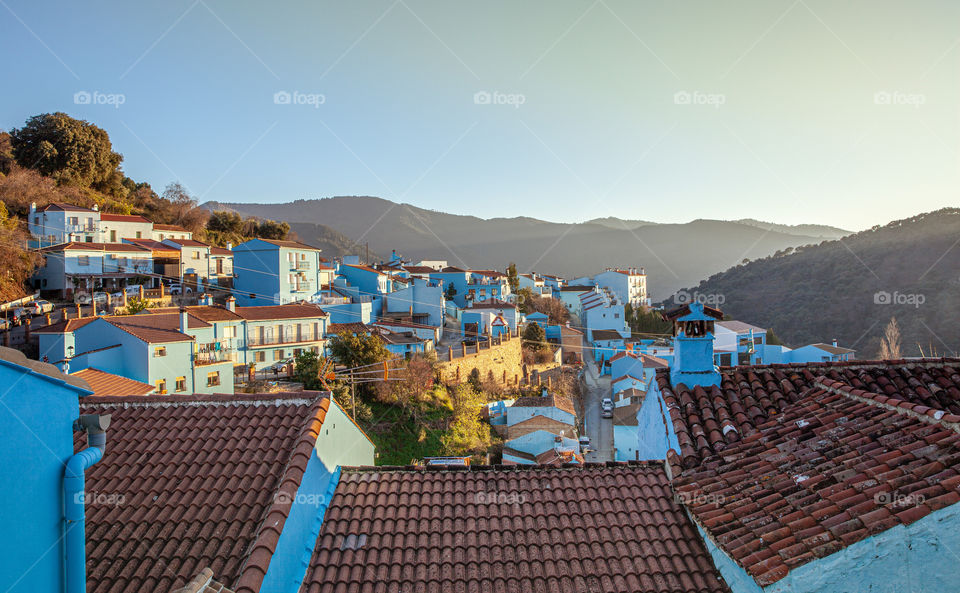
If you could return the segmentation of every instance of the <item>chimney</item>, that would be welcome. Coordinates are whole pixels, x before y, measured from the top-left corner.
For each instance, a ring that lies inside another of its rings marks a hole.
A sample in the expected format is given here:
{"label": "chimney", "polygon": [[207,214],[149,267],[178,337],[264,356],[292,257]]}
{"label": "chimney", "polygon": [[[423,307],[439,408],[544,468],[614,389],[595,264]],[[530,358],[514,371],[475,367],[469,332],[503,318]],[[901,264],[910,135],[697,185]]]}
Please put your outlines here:
{"label": "chimney", "polygon": [[225,248],[228,250],[232,250],[232,242],[228,241]]}
{"label": "chimney", "polygon": [[94,204],[92,208],[92,210],[96,212],[99,211],[99,206],[96,204]]}
{"label": "chimney", "polygon": [[231,312],[235,312],[236,308],[236,299],[231,294],[226,300],[226,308]]}
{"label": "chimney", "polygon": [[699,302],[693,302],[688,305],[687,313],[674,319],[674,353],[673,362],[670,367],[671,375],[671,383],[675,386],[683,383],[688,387],[701,386],[707,388],[714,385],[720,386],[720,375],[714,364],[714,318],[704,313],[704,305]]}
{"label": "chimney", "polygon": [[213,306],[213,298],[209,293],[205,293],[200,296],[198,301],[200,305],[207,306]]}
{"label": "chimney", "polygon": [[30,206],[30,212],[31,214],[36,212],[37,208],[37,206],[36,202],[32,202]]}
{"label": "chimney", "polygon": [[181,307],[179,311],[179,329],[181,333],[186,333],[188,326],[188,313],[186,307]]}
{"label": "chimney", "polygon": [[838,347],[838,339],[836,338],[835,337],[832,341],[832,345],[835,347]]}

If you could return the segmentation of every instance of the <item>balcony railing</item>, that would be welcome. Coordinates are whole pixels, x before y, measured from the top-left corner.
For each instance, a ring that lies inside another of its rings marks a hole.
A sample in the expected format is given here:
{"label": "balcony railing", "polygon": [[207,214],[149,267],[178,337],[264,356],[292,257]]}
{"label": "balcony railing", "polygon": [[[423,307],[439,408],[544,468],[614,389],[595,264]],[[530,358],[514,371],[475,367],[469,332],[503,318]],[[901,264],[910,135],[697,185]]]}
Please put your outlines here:
{"label": "balcony railing", "polygon": [[314,292],[314,286],[312,282],[306,281],[302,281],[298,284],[294,284],[291,288],[293,292]]}
{"label": "balcony railing", "polygon": [[206,352],[199,352],[194,355],[194,362],[196,366],[200,366],[228,362],[232,362],[234,359],[234,349],[230,348],[217,350]]}
{"label": "balcony railing", "polygon": [[98,224],[67,224],[65,226],[67,232],[76,233],[83,233],[96,232],[100,229]]}
{"label": "balcony railing", "polygon": [[303,271],[311,269],[311,265],[309,260],[298,260],[291,263],[291,270],[301,270]]}
{"label": "balcony railing", "polygon": [[312,331],[306,332],[294,333],[290,335],[257,337],[249,337],[246,344],[250,347],[294,344],[308,342],[322,341],[323,337],[322,334]]}

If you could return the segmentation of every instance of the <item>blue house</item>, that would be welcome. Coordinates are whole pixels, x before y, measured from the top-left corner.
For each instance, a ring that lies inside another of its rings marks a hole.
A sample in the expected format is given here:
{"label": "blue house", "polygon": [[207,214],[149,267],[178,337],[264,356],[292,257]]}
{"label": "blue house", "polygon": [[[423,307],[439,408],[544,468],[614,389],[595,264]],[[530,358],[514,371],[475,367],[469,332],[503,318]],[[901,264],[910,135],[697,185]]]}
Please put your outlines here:
{"label": "blue house", "polygon": [[234,287],[238,304],[245,306],[279,304],[311,300],[321,287],[321,250],[296,241],[264,239],[251,239],[233,248],[235,278]]}
{"label": "blue house", "polygon": [[535,312],[524,316],[525,322],[535,323],[546,329],[548,325],[549,321],[549,317],[547,314],[540,312]]}
{"label": "blue house", "polygon": [[[84,429],[74,425],[80,418],[79,399],[92,393],[85,381],[62,373],[52,365],[27,359],[20,351],[0,347],[0,383],[6,386],[2,395],[4,411],[9,420],[0,438],[4,459],[2,475],[5,486],[0,492],[2,523],[17,536],[0,540],[0,571],[4,589],[10,593],[84,593],[84,564],[83,477],[86,469],[101,459],[97,437],[93,437],[92,447],[75,455],[74,433]],[[82,424],[93,433],[102,434],[102,423],[90,418]]]}
{"label": "blue house", "polygon": [[346,280],[348,285],[356,287],[361,295],[374,296],[380,296],[392,292],[392,281],[388,275],[380,271],[368,266],[356,264],[349,264],[341,263],[337,269],[337,274]]}
{"label": "blue house", "polygon": [[396,290],[384,296],[385,310],[381,316],[398,318],[439,328],[444,326],[444,314],[446,303],[444,291],[439,282],[429,280],[421,278],[411,278],[404,287]]}

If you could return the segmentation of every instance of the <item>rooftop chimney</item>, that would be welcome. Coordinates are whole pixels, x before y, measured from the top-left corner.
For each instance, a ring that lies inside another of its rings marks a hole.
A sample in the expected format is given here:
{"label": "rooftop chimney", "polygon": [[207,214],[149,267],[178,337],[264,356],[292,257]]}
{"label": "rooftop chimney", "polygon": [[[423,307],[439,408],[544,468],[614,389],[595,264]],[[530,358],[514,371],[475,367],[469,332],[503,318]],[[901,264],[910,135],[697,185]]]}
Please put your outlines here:
{"label": "rooftop chimney", "polygon": [[95,212],[99,210],[99,206],[96,204],[94,204],[92,208],[93,212],[94,210]]}
{"label": "rooftop chimney", "polygon": [[225,248],[228,250],[232,250],[232,242],[228,241]]}
{"label": "rooftop chimney", "polygon": [[834,338],[832,341],[832,345],[835,347],[838,347],[838,339]]}
{"label": "rooftop chimney", "polygon": [[179,324],[179,329],[181,333],[186,333],[188,326],[188,315],[186,307],[181,307],[179,311],[179,315],[180,319]]}
{"label": "rooftop chimney", "polygon": [[236,299],[231,294],[226,300],[226,309],[232,312],[235,312],[236,308]]}
{"label": "rooftop chimney", "polygon": [[36,202],[32,202],[30,206],[30,213],[32,213],[36,212],[37,208],[37,206]]}

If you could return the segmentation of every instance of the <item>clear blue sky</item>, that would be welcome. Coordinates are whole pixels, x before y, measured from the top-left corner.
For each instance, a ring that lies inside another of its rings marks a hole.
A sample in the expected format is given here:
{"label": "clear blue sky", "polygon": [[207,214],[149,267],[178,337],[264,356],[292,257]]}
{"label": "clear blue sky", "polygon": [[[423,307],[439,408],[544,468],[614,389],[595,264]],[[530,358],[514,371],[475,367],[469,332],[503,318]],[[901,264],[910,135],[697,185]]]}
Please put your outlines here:
{"label": "clear blue sky", "polygon": [[[820,222],[856,229],[958,203],[960,119],[960,2],[795,1],[717,2],[426,2],[422,1],[262,3],[213,0],[154,2],[48,2],[1,0],[0,45],[4,55],[0,127],[11,129],[37,113],[63,111],[105,127],[124,159],[126,174],[160,189],[178,179],[202,200],[275,201],[342,195],[376,195],[425,207],[486,217],[524,215],[573,222],[604,215],[670,221],[751,217],[785,223]],[[76,92],[124,95],[121,106],[74,103]],[[275,103],[274,94],[283,91],[323,97],[322,105]]]}

